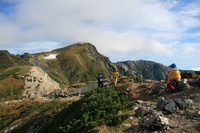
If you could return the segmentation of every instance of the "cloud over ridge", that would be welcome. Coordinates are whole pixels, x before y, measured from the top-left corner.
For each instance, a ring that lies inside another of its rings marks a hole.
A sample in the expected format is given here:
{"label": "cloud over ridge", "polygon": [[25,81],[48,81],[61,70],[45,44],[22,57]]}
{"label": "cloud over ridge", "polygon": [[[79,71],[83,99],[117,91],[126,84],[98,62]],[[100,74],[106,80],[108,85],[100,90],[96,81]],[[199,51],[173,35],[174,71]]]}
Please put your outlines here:
{"label": "cloud over ridge", "polygon": [[[177,62],[183,67],[188,68],[195,67],[200,64],[194,63],[193,58],[191,60],[192,65],[184,66],[183,59],[191,54],[194,56],[200,52],[198,49],[200,33],[200,3],[198,0],[186,3],[178,0],[169,0],[165,1],[159,0],[117,0],[104,0],[100,1],[94,0],[89,0],[85,1],[79,0],[75,0],[71,1],[67,0],[36,0],[32,1],[28,0],[2,0],[0,3],[0,7],[4,7],[0,12],[0,44],[1,48],[8,48],[16,53],[25,49],[31,48],[30,42],[39,48],[31,51],[32,52],[36,52],[45,48],[51,49],[77,42],[89,42],[95,45],[101,53],[111,57],[111,60],[118,60],[112,55],[123,54],[128,54],[137,59],[137,58],[148,57],[148,59],[154,60],[168,65],[171,62]],[[24,45],[22,49],[15,48],[16,45],[20,46]],[[158,57],[167,58],[169,59],[164,60]]]}

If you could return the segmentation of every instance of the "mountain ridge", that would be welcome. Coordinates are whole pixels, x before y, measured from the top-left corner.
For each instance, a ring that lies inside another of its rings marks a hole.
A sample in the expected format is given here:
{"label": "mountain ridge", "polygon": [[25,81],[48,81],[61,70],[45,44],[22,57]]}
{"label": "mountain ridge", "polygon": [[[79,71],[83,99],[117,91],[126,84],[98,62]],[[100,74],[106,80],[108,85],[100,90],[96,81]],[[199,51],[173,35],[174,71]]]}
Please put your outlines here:
{"label": "mountain ridge", "polygon": [[[51,79],[59,84],[60,88],[65,89],[69,88],[71,85],[75,84],[96,82],[97,73],[101,73],[105,79],[111,82],[112,78],[112,73],[117,67],[121,77],[122,76],[127,76],[133,79],[137,82],[147,79],[158,80],[166,80],[167,75],[168,67],[156,62],[142,60],[134,61],[126,61],[114,63],[111,62],[108,57],[105,56],[98,52],[98,51],[94,45],[90,43],[77,43],[61,48],[55,49],[51,51],[44,52],[31,54],[29,53],[25,53],[21,55],[14,55],[5,50],[1,50],[0,53],[1,60],[0,61],[0,70],[7,69],[14,66],[36,66],[42,69],[46,73],[48,74]],[[23,67],[20,68],[24,69]],[[2,73],[3,76],[3,70]]]}
{"label": "mountain ridge", "polygon": [[161,64],[153,61],[141,60],[133,60],[135,61],[127,60],[129,61],[125,61],[114,63],[118,68],[119,69],[121,74],[127,76],[134,77],[138,80],[140,81],[148,79],[155,80],[167,80],[167,77],[169,69],[168,67]]}

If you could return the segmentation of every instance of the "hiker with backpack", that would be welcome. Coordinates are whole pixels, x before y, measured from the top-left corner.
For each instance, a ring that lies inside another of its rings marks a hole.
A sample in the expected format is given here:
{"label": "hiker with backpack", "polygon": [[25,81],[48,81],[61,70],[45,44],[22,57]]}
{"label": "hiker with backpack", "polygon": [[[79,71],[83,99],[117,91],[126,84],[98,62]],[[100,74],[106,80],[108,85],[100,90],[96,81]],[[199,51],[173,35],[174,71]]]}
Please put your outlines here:
{"label": "hiker with backpack", "polygon": [[101,74],[99,72],[97,79],[98,83],[98,87],[101,87],[102,89],[103,85],[103,78]]}

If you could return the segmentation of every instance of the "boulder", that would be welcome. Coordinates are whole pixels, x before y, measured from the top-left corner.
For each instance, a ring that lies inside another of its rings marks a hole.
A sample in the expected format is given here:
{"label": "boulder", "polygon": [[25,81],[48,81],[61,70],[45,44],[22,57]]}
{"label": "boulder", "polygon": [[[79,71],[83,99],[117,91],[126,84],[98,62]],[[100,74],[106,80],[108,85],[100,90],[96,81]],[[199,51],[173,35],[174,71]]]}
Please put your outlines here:
{"label": "boulder", "polygon": [[185,105],[186,103],[186,108],[188,108],[192,106],[193,104],[193,100],[189,99],[184,99]]}
{"label": "boulder", "polygon": [[186,104],[183,99],[177,98],[175,98],[174,101],[180,110],[182,110],[186,109]]}
{"label": "boulder", "polygon": [[157,110],[162,111],[167,103],[167,102],[164,97],[159,97],[157,101],[156,108]]}
{"label": "boulder", "polygon": [[163,91],[164,93],[165,88],[161,85],[157,83],[155,84],[151,87],[151,92],[150,90],[149,95],[153,95],[162,93]]}
{"label": "boulder", "polygon": [[172,113],[178,110],[178,106],[176,104],[173,100],[170,100],[166,105],[164,109],[169,113]]}
{"label": "boulder", "polygon": [[188,89],[190,89],[190,85],[188,84],[186,79],[183,79],[183,80],[179,82],[178,86],[179,90],[180,91]]}

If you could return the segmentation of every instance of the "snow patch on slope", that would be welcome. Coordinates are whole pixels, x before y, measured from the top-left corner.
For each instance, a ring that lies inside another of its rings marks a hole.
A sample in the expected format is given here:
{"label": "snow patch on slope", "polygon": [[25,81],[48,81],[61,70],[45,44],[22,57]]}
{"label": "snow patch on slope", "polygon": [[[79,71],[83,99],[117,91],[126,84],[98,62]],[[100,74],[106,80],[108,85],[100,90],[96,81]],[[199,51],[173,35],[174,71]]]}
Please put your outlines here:
{"label": "snow patch on slope", "polygon": [[57,54],[51,54],[49,55],[43,58],[46,59],[56,59]]}

